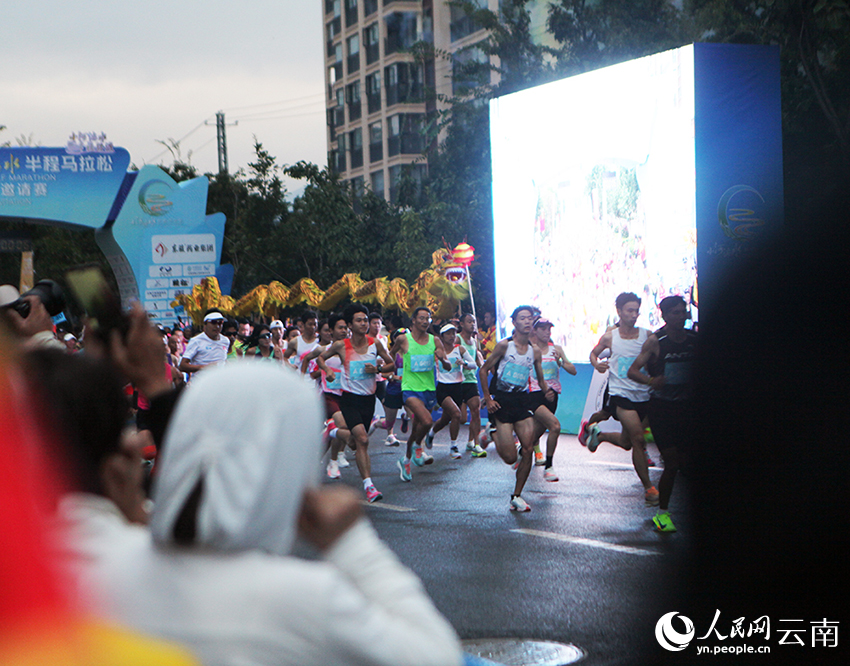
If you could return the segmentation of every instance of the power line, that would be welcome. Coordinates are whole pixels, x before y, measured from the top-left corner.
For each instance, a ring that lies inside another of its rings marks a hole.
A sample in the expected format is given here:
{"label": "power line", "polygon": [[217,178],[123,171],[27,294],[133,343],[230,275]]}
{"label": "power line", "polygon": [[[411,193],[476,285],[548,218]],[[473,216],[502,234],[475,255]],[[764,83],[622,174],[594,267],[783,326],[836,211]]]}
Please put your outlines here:
{"label": "power line", "polygon": [[301,101],[307,99],[312,99],[318,97],[324,97],[324,93],[317,93],[311,95],[272,102],[228,108],[226,111],[230,113],[236,110],[244,109],[248,109],[266,106],[271,106],[281,104],[287,104],[293,102]]}

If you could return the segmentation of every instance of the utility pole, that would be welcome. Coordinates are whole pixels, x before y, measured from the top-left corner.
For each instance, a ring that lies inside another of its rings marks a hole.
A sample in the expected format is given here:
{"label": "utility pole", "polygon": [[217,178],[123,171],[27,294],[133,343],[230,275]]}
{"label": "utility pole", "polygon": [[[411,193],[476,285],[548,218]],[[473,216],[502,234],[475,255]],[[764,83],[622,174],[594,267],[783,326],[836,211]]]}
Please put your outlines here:
{"label": "utility pole", "polygon": [[[228,164],[225,125],[226,127],[224,111],[217,111],[216,116],[217,150],[218,154],[218,161],[219,173],[229,174]],[[232,124],[234,125],[238,124],[238,120]]]}

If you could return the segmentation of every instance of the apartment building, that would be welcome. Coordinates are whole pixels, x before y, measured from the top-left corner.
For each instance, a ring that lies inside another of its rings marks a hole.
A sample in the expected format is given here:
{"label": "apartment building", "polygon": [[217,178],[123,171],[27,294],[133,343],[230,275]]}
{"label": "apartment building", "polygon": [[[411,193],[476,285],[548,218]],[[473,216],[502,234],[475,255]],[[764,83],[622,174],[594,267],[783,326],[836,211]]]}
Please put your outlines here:
{"label": "apartment building", "polygon": [[[325,67],[329,166],[361,191],[366,187],[391,201],[397,198],[399,179],[405,169],[415,178],[421,178],[428,166],[422,152],[426,146],[420,130],[428,115],[437,110],[439,96],[455,94],[464,83],[452,76],[453,64],[470,57],[482,57],[462,49],[485,37],[484,31],[477,27],[461,9],[447,5],[444,0],[322,0],[324,4]],[[420,40],[432,44],[439,56],[422,63],[409,50]],[[498,12],[499,0],[476,0],[481,5]],[[436,90],[437,97],[425,94]]]}

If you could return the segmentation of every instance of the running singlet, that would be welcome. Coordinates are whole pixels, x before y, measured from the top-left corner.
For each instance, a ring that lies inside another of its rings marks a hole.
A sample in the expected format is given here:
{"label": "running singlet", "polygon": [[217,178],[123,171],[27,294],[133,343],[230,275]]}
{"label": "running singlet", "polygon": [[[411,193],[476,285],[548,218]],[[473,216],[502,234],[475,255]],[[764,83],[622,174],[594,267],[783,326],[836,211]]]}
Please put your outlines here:
{"label": "running singlet", "polygon": [[333,382],[328,382],[326,373],[322,372],[321,381],[321,388],[324,393],[330,393],[339,396],[342,394],[342,378],[343,374],[342,361],[338,356],[334,355],[326,360],[325,365],[334,372],[335,377]]}
{"label": "running singlet", "polygon": [[534,347],[529,343],[524,354],[519,353],[513,339],[509,339],[507,349],[504,356],[499,362],[494,387],[495,391],[516,393],[528,391],[529,380],[534,368]]}
{"label": "running singlet", "polygon": [[476,362],[477,356],[477,347],[474,337],[468,345],[460,335],[459,340],[469,356],[473,361],[473,365],[472,369],[464,367],[463,372],[463,383],[478,384],[478,378],[476,370],[477,366]]}
{"label": "running singlet", "polygon": [[[317,335],[314,341],[310,343],[305,342],[301,336],[296,337],[296,350],[293,358],[297,358],[297,362],[293,363],[299,370],[305,356],[315,349],[319,344],[319,337]],[[289,357],[291,362],[293,357]]]}
{"label": "running singlet", "polygon": [[436,387],[434,375],[435,363],[435,351],[436,347],[433,335],[428,334],[428,342],[424,345],[417,344],[411,333],[407,333],[408,345],[408,351],[403,357],[402,390],[418,392],[429,391],[435,391]]}
{"label": "running singlet", "polygon": [[[560,367],[557,362],[555,354],[555,344],[550,342],[547,351],[542,356],[542,366],[544,378],[549,388],[560,394],[562,389],[560,381]],[[541,390],[534,372],[532,372],[529,378],[529,390],[533,392]]]}
{"label": "running singlet", "polygon": [[692,367],[695,353],[696,333],[688,329],[683,329],[686,336],[682,342],[674,342],[665,333],[658,334],[659,348],[658,358],[646,366],[651,376],[664,376],[666,380],[664,386],[659,390],[650,389],[651,398],[668,401],[690,400],[693,396],[692,379]]}
{"label": "running singlet", "polygon": [[609,380],[608,387],[610,395],[623,397],[635,402],[645,402],[649,400],[649,391],[647,386],[638,383],[628,378],[627,373],[632,364],[639,354],[649,334],[648,330],[637,327],[638,335],[636,339],[623,339],[620,335],[620,328],[614,328],[612,332],[611,356],[609,360]]}
{"label": "running singlet", "polygon": [[469,363],[469,356],[465,354],[464,348],[457,343],[450,353],[447,354],[447,359],[452,365],[451,370],[445,370],[440,362],[436,364],[437,376],[436,374],[437,382],[445,384],[455,384],[462,383],[464,378],[463,371]]}
{"label": "running singlet", "polygon": [[367,336],[367,351],[363,354],[359,354],[354,348],[350,338],[344,339],[345,351],[345,359],[343,363],[344,368],[342,374],[342,389],[347,392],[359,395],[373,395],[376,390],[376,374],[365,372],[365,366],[372,363],[377,369],[377,347],[374,339]]}

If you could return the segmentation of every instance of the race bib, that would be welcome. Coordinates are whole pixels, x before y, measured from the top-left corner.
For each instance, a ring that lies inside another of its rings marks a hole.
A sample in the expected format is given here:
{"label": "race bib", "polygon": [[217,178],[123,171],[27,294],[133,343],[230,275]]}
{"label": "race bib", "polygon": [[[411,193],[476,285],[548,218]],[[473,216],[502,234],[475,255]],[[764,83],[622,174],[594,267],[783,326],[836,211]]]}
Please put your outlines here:
{"label": "race bib", "polygon": [[350,361],[349,366],[349,377],[353,380],[363,380],[375,376],[366,372],[365,367],[368,361],[362,360],[357,361]]}
{"label": "race bib", "polygon": [[617,370],[617,374],[619,378],[625,379],[627,378],[629,369],[637,357],[620,357],[618,360]]}
{"label": "race bib", "polygon": [[690,362],[679,362],[675,363],[666,363],[664,369],[664,374],[667,384],[674,385],[683,385],[689,383],[691,373]]}
{"label": "race bib", "polygon": [[525,387],[528,381],[530,373],[530,367],[519,365],[508,361],[505,366],[504,372],[501,377],[504,382],[515,387]]}
{"label": "race bib", "polygon": [[327,389],[336,390],[342,390],[341,372],[334,372],[335,376],[333,381],[326,381],[326,385]]}
{"label": "race bib", "polygon": [[559,367],[556,361],[546,360],[542,362],[542,366],[544,377],[547,382],[558,379],[559,375]]}
{"label": "race bib", "polygon": [[411,355],[410,364],[410,370],[413,372],[425,372],[434,369],[435,363],[434,356],[431,354],[424,354],[420,355]]}

